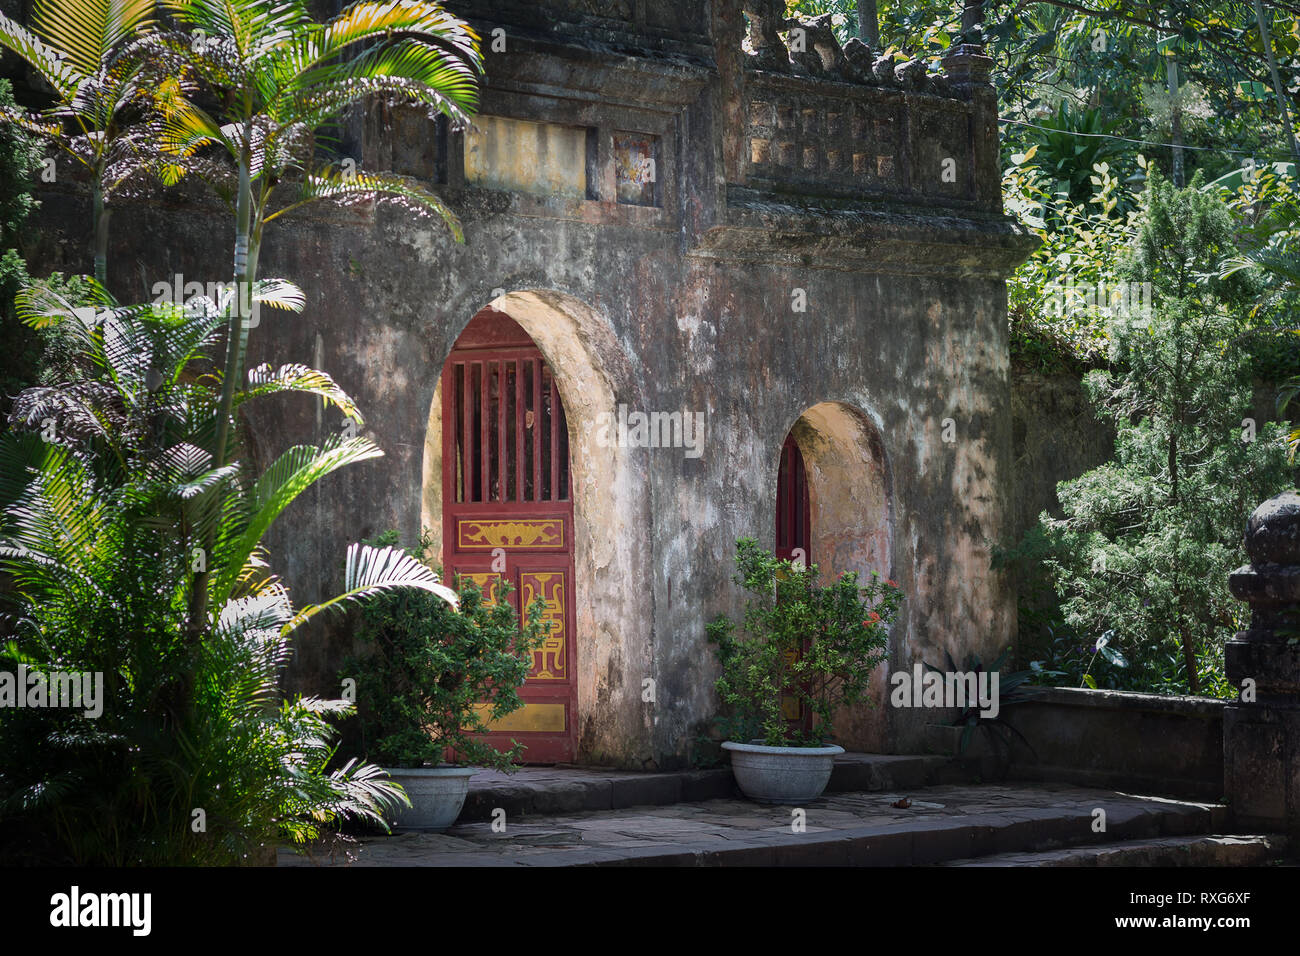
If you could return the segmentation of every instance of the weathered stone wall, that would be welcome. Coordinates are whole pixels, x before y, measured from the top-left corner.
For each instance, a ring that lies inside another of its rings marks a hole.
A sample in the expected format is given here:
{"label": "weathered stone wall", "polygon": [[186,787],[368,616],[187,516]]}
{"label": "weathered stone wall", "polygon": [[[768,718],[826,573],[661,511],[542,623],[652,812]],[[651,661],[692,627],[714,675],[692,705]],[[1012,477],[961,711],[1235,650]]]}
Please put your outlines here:
{"label": "weathered stone wall", "polygon": [[[731,578],[735,539],[751,535],[772,546],[778,455],[791,428],[812,463],[813,495],[822,523],[812,558],[839,570],[879,571],[897,580],[908,600],[891,640],[889,669],[975,652],[991,657],[1014,638],[1014,600],[1007,583],[989,569],[990,549],[1012,522],[1012,434],[1004,276],[1027,251],[1025,236],[999,211],[993,92],[959,62],[964,84],[851,83],[842,78],[756,70],[744,60],[740,3],[569,0],[553,5],[461,3],[485,39],[502,24],[507,52],[489,55],[482,113],[591,130],[585,197],[483,188],[467,184],[460,138],[425,120],[376,107],[353,118],[344,144],[365,168],[390,168],[432,183],[464,222],[466,242],[458,246],[439,224],[386,209],[295,215],[269,226],[260,271],[298,281],[309,297],[303,316],[265,312],[251,339],[251,362],[307,361],[332,373],[367,415],[364,431],[387,455],[333,476],[301,497],[270,536],[273,561],[303,602],[339,586],[344,545],[394,526],[410,541],[436,511],[429,448],[438,375],[457,335],[490,302],[527,328],[555,370],[570,424],[576,520],[579,757],[591,763],[668,767],[687,761],[692,740],[716,710],[714,661],[704,640],[704,621],[739,604]],[[907,144],[894,159],[908,180],[854,196],[840,164],[853,162],[853,116],[842,117],[840,156],[791,151],[803,172],[788,177],[753,152],[750,83],[769,105],[806,108],[828,89],[863,116],[887,101]],[[206,282],[226,277],[232,217],[214,205],[162,196],[116,212],[110,268],[119,297],[139,299],[177,272]],[[642,411],[704,411],[707,437],[701,458],[676,449],[609,449],[593,438],[596,418],[621,403]],[[321,440],[342,423],[314,401],[288,399],[252,412],[246,432],[250,452],[263,464],[287,444]],[[846,747],[882,751],[919,750],[932,712],[889,709],[880,673],[878,708],[847,715],[839,727]],[[45,196],[40,271],[79,265],[87,215],[82,195],[61,187]],[[655,205],[616,202],[611,135],[620,129],[658,136]],[[335,623],[300,641],[290,679],[304,690],[332,691],[348,634]],[[951,189],[941,177],[954,156],[962,176]],[[656,680],[656,703],[640,700],[646,677]]]}
{"label": "weathered stone wall", "polygon": [[1061,516],[1056,487],[1059,482],[1074,478],[1109,460],[1114,455],[1114,432],[1107,422],[1098,419],[1083,387],[1080,374],[1060,373],[1048,375],[1032,370],[1013,366],[1011,377],[1011,406],[1013,437],[1013,467],[1016,501],[1011,526],[1016,540],[1035,523],[1043,510]]}

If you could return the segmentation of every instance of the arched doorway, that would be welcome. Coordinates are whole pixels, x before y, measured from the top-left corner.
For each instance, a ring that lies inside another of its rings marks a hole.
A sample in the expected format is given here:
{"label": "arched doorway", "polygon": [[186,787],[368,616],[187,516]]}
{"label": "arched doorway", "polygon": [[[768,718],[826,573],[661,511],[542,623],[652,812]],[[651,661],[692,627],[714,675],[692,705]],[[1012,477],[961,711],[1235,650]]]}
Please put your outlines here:
{"label": "arched doorway", "polygon": [[[669,751],[685,730],[663,716],[669,707],[658,707],[659,719],[650,722],[642,696],[644,678],[656,676],[653,649],[654,589],[628,586],[629,581],[648,581],[653,575],[650,544],[655,518],[641,450],[599,440],[601,423],[623,403],[646,407],[634,369],[605,315],[567,293],[545,289],[523,289],[500,294],[485,305],[512,320],[528,336],[528,346],[539,349],[553,375],[567,428],[573,565],[576,569],[569,615],[570,680],[577,688],[567,716],[577,763],[644,768],[657,752]],[[431,536],[434,552],[444,556],[445,570],[456,565],[446,560],[455,530],[446,524],[447,473],[444,438],[453,421],[444,404],[445,378],[431,388],[422,470],[420,524]],[[542,762],[535,742],[523,760]],[[438,352],[435,369],[444,370],[449,351]],[[477,567],[491,569],[488,552],[479,553]],[[438,315],[440,326],[456,321],[448,315]],[[479,303],[465,318],[479,314],[485,306]],[[522,731],[511,734],[524,743],[528,740]],[[684,696],[679,704],[685,711],[689,702]],[[482,344],[506,344],[519,338]]]}
{"label": "arched doorway", "polygon": [[[787,480],[784,500],[778,477],[778,521],[783,510],[795,516],[802,505],[782,505],[800,490],[807,507],[805,523],[809,562],[817,564],[823,580],[828,582],[846,571],[855,571],[865,581],[874,571],[887,578],[896,577],[891,479],[889,465],[878,427],[862,409],[846,402],[828,401],[806,408],[791,427],[783,449],[780,473],[793,470],[803,483]],[[889,707],[878,705],[886,699],[887,666],[880,667],[872,677],[870,695],[877,705],[845,709],[838,714],[834,725],[837,742],[849,749],[870,752],[883,751],[889,739]],[[907,632],[905,616],[896,626],[898,638]],[[792,440],[798,451],[798,459],[787,450]],[[781,542],[778,523],[778,547]]]}
{"label": "arched doorway", "polygon": [[442,371],[442,490],[444,574],[450,578],[472,579],[494,600],[502,579],[511,585],[510,601],[517,610],[540,598],[547,604],[546,619],[550,627],[521,693],[523,708],[495,723],[485,741],[509,748],[514,740],[527,746],[523,758],[528,763],[573,762],[575,755],[577,712],[577,650],[574,636],[574,515],[567,422],[556,379],[541,352],[526,331],[507,315],[490,307],[478,312],[455,343]]}

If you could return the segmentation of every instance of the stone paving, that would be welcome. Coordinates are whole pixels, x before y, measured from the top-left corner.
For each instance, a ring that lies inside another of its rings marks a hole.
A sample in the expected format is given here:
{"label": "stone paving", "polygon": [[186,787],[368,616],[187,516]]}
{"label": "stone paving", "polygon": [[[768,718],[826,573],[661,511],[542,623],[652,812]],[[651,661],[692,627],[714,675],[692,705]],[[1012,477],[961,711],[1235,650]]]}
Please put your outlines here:
{"label": "stone paving", "polygon": [[[433,866],[553,866],[607,864],[694,865],[897,865],[924,864],[1073,845],[1214,832],[1224,821],[1224,807],[1054,784],[934,786],[910,792],[832,792],[804,807],[802,820],[789,808],[728,799],[548,815],[506,816],[504,832],[494,832],[491,821],[460,823],[444,833],[403,833],[390,837],[367,837],[350,846],[315,847],[308,858],[281,849],[278,865]],[[1106,833],[1094,832],[1095,809],[1106,810]]]}

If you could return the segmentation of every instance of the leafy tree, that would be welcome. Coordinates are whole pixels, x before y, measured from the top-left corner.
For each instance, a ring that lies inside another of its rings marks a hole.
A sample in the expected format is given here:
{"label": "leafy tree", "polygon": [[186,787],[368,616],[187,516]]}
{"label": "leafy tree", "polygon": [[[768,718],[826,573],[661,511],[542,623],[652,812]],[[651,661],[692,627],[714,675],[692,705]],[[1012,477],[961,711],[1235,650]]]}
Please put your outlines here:
{"label": "leafy tree", "polygon": [[1107,314],[1141,299],[1140,291],[1121,279],[1120,262],[1138,230],[1137,200],[1118,181],[1107,162],[1093,167],[1087,201],[1076,204],[1035,164],[1037,145],[1024,154],[1015,154],[1003,178],[1004,207],[1039,238],[1040,244],[1007,283],[1012,357],[1019,363],[1046,371],[1079,370],[1105,363],[1107,347]]}
{"label": "leafy tree", "polygon": [[1252,395],[1249,357],[1241,342],[1241,315],[1249,294],[1244,274],[1222,277],[1222,264],[1234,253],[1233,220],[1220,198],[1202,191],[1199,175],[1187,189],[1178,190],[1155,174],[1146,193],[1142,222],[1125,270],[1131,281],[1152,284],[1154,313],[1120,315],[1110,326],[1110,368],[1091,372],[1084,381],[1090,395],[1117,432],[1115,460],[1058,486],[1064,518],[1041,517],[1052,543],[1048,564],[1063,599],[1067,622],[1096,646],[1108,646],[1134,664],[1136,683],[1153,679],[1149,662],[1171,644],[1180,651],[1184,685],[1194,695],[1207,688],[1223,692],[1222,677],[1202,665],[1216,657],[1240,610],[1226,589],[1229,570],[1243,562],[1242,527],[1252,508],[1290,483],[1279,426],[1248,423]]}
{"label": "leafy tree", "polygon": [[[42,342],[39,335],[19,322],[14,305],[14,297],[29,281],[26,263],[19,251],[20,230],[37,204],[31,193],[31,175],[39,160],[39,153],[30,137],[20,129],[0,123],[0,328],[7,346],[0,362],[0,395],[7,397],[36,382]],[[9,81],[0,79],[0,113],[15,108]]]}

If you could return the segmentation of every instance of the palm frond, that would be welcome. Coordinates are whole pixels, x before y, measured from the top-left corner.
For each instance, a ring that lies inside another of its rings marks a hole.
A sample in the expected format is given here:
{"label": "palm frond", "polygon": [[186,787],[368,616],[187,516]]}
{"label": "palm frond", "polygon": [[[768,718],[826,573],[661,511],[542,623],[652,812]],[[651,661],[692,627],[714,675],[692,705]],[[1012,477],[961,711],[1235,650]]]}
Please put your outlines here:
{"label": "palm frond", "polygon": [[391,173],[373,173],[358,171],[346,174],[337,169],[325,169],[308,173],[304,178],[298,200],[267,216],[268,221],[310,202],[323,201],[345,206],[367,203],[389,203],[420,215],[436,215],[445,223],[458,243],[464,241],[463,229],[457,216],[439,197],[414,180]]}
{"label": "palm frond", "polygon": [[180,22],[204,31],[206,40],[217,37],[230,38],[240,61],[251,64],[260,48],[275,40],[286,40],[311,21],[304,4],[297,0],[164,0],[164,5]]}
{"label": "palm frond", "polygon": [[88,75],[98,73],[123,41],[151,27],[155,5],[153,0],[37,0],[32,15],[34,31],[57,48],[66,52],[67,59],[81,72]]}
{"label": "palm frond", "polygon": [[268,529],[294,499],[318,480],[347,465],[383,456],[383,452],[369,440],[361,437],[343,439],[336,436],[321,447],[306,445],[294,446],[282,454],[254,484],[245,507],[248,513],[247,522],[238,535],[220,546],[219,569],[213,580],[213,605],[219,607],[230,597],[240,572]]}
{"label": "palm frond", "polygon": [[359,602],[387,590],[412,587],[423,589],[440,597],[454,607],[458,606],[459,598],[455,591],[439,583],[437,574],[399,547],[376,548],[355,542],[348,548],[346,562],[345,591],[323,603],[302,608],[286,626],[283,633],[287,634],[320,612],[348,603]]}
{"label": "palm frond", "polygon": [[478,36],[468,25],[456,19],[439,4],[414,0],[399,0],[399,2],[364,2],[354,3],[322,28],[313,30],[297,42],[285,57],[286,64],[299,74],[312,67],[340,59],[354,45],[406,34],[417,36],[421,41],[438,43],[474,69],[481,71],[482,66]]}
{"label": "palm frond", "polygon": [[251,398],[283,392],[294,392],[314,394],[335,407],[346,417],[359,425],[364,424],[364,420],[358,408],[348,394],[326,373],[302,364],[286,364],[275,370],[270,364],[264,364],[248,371],[249,386],[237,399],[239,405]]}
{"label": "palm frond", "polygon": [[0,44],[26,61],[55,91],[59,98],[65,102],[72,102],[77,95],[79,87],[87,78],[86,73],[77,69],[68,57],[62,56],[33,33],[4,15],[0,13]]}

